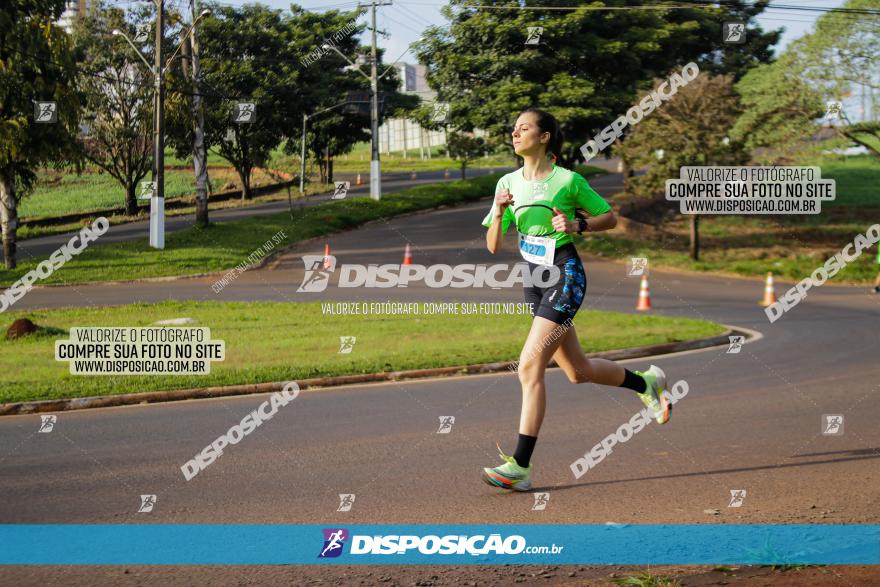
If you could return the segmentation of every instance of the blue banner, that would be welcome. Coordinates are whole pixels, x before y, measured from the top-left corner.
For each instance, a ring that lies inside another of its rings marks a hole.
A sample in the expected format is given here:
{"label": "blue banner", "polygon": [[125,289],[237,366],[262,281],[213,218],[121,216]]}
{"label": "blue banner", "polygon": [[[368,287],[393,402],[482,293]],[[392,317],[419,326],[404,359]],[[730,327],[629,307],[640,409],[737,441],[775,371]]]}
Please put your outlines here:
{"label": "blue banner", "polygon": [[159,524],[113,525],[52,524],[48,525],[0,524],[0,564],[127,564],[131,565],[198,564],[594,564],[660,565],[672,564],[880,564],[880,525],[749,525],[745,524],[649,525],[178,525]]}

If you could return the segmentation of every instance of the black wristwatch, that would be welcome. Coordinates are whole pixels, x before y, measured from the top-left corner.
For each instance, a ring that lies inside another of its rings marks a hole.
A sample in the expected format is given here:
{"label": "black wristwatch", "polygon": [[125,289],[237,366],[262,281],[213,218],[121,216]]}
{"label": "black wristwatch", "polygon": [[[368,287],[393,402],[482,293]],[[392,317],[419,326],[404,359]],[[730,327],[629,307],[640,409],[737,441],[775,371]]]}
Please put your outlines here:
{"label": "black wristwatch", "polygon": [[589,224],[585,218],[578,216],[578,229],[576,233],[581,234],[585,231],[590,232]]}

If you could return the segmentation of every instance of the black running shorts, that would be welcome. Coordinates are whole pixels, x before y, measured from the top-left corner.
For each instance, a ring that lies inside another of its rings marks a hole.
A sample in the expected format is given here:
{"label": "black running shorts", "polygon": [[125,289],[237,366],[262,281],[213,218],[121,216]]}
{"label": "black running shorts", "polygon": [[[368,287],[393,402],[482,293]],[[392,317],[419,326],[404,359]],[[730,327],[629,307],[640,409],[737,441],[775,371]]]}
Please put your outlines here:
{"label": "black running shorts", "polygon": [[[555,284],[545,287],[534,285],[524,287],[525,302],[532,305],[533,316],[539,316],[559,324],[573,319],[583,300],[586,288],[586,277],[582,263],[573,244],[569,243],[555,249],[554,263],[560,270],[560,278]],[[546,271],[549,269],[529,262],[529,269],[532,275],[541,270]]]}

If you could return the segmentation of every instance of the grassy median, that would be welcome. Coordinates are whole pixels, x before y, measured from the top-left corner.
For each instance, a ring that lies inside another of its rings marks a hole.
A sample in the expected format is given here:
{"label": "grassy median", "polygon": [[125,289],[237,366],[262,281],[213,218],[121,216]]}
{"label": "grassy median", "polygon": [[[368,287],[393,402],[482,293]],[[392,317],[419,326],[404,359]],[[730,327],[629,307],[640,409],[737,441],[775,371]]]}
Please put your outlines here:
{"label": "grassy median", "polygon": [[[529,327],[530,316],[523,314],[458,314],[340,315],[324,314],[321,303],[253,302],[167,302],[155,304],[136,304],[114,307],[4,312],[4,329],[16,318],[27,317],[42,328],[34,335],[14,340],[0,339],[0,403],[30,400],[90,396],[223,385],[244,384],[337,375],[462,365],[517,359]],[[198,322],[191,325],[211,328],[211,338],[225,340],[226,361],[213,363],[210,375],[190,376],[129,376],[69,375],[68,363],[54,360],[54,341],[69,339],[69,328],[89,326],[146,326],[163,319],[192,318]],[[583,347],[589,352],[701,338],[722,333],[724,327],[703,320],[582,310],[574,321]],[[340,336],[353,336],[357,338],[351,354],[339,354]]]}

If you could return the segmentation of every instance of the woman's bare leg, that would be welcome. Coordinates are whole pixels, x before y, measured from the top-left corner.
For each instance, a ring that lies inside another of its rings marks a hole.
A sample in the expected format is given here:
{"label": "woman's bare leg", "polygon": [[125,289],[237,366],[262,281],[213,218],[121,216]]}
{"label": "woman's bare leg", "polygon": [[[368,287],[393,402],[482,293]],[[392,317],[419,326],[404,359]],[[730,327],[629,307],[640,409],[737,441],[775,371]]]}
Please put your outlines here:
{"label": "woman's bare leg", "polygon": [[658,399],[657,375],[649,371],[651,379],[650,388],[645,375],[634,373],[611,361],[599,359],[588,359],[584,354],[570,320],[561,325],[536,315],[520,356],[518,374],[522,390],[521,416],[516,449],[512,457],[504,456],[506,462],[499,467],[483,469],[483,480],[492,486],[524,491],[531,488],[531,458],[544,417],[546,408],[545,372],[550,359],[554,357],[573,383],[592,382],[631,389],[639,393],[644,403],[653,409],[658,422],[665,423],[669,415],[669,404]]}
{"label": "woman's bare leg", "polygon": [[615,362],[604,359],[591,359],[587,358],[580,344],[574,327],[572,325],[565,334],[561,344],[553,356],[556,362],[564,371],[572,383],[585,383],[589,382],[612,386],[620,386],[625,379],[625,369]]}
{"label": "woman's bare leg", "polygon": [[573,326],[567,331],[563,340],[553,357],[572,383],[593,383],[629,389],[637,393],[645,405],[652,409],[658,422],[664,424],[668,421],[671,410],[671,405],[662,393],[665,386],[665,373],[658,367],[653,366],[645,373],[633,372],[612,361],[601,359],[590,359],[586,357],[581,347]]}
{"label": "woman's bare leg", "polygon": [[564,338],[566,327],[541,317],[534,317],[530,332],[521,353],[518,368],[518,374],[522,389],[522,405],[519,432],[524,435],[537,437],[544,417],[546,404],[546,393],[544,377],[547,365]]}

